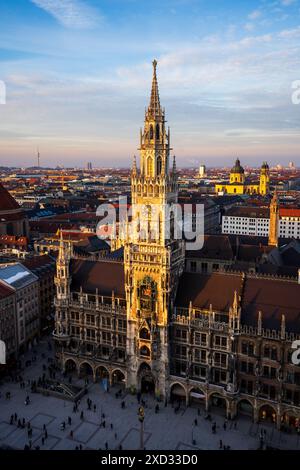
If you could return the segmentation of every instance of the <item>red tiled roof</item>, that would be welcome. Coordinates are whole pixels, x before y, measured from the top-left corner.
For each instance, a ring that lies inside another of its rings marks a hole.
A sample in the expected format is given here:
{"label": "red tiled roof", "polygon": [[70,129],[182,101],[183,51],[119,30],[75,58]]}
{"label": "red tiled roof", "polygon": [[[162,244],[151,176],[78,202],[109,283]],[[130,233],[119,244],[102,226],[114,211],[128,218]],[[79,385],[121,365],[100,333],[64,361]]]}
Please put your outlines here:
{"label": "red tiled roof", "polygon": [[282,217],[300,217],[300,208],[279,208],[279,215]]}
{"label": "red tiled roof", "polygon": [[28,238],[26,237],[19,237],[7,235],[3,235],[1,236],[0,237],[0,245],[10,245],[23,246],[27,246],[28,244]]}
{"label": "red tiled roof", "polygon": [[204,309],[209,309],[211,303],[213,309],[224,312],[228,312],[233,302],[235,289],[239,295],[240,294],[242,285],[242,278],[241,274],[227,274],[213,273],[208,275],[195,273],[184,273],[180,280],[176,300],[176,305],[179,307],[188,307],[191,300],[193,307]]}
{"label": "red tiled roof", "polygon": [[10,193],[5,189],[1,183],[0,184],[0,212],[3,211],[7,211],[17,209],[21,208],[20,207],[16,200],[12,197]]}
{"label": "red tiled roof", "polygon": [[281,317],[284,313],[286,320],[286,329],[295,333],[300,333],[300,305],[299,301],[300,295],[300,285],[296,282],[285,280],[265,278],[256,278],[247,276],[244,288],[242,302],[242,323],[257,327],[257,322],[258,312],[262,311],[262,324],[264,328],[275,329],[280,329]]}
{"label": "red tiled roof", "polygon": [[236,206],[231,208],[226,211],[225,216],[245,217],[256,218],[268,218],[270,217],[270,213],[269,208],[263,207],[240,206]]}
{"label": "red tiled roof", "polygon": [[99,295],[111,296],[113,290],[117,297],[125,298],[125,290],[124,267],[123,263],[112,261],[96,261],[73,259],[71,262],[71,270],[72,280],[71,289],[78,292],[82,286],[83,292],[95,294],[96,288],[98,288]]}
{"label": "red tiled roof", "polygon": [[56,264],[54,259],[47,255],[41,255],[39,256],[35,256],[31,258],[27,258],[22,264],[31,270],[34,269],[39,268],[45,266],[52,265]]}

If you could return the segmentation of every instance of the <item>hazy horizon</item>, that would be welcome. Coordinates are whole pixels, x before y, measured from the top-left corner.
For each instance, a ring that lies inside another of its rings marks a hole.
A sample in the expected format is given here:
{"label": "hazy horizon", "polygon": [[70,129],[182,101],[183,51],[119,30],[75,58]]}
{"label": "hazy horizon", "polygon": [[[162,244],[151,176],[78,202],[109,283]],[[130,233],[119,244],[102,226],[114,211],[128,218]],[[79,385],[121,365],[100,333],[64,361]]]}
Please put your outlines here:
{"label": "hazy horizon", "polygon": [[36,163],[37,147],[41,154],[41,165],[84,167],[90,160],[95,167],[129,167],[134,154],[138,155],[139,129],[143,124],[144,110],[149,101],[153,58],[158,59],[158,79],[162,106],[166,107],[166,117],[171,128],[171,142],[179,167],[196,167],[203,163],[207,166],[230,167],[237,156],[245,166],[259,166],[265,159],[271,165],[300,162],[300,106],[292,103],[292,83],[300,79],[300,0],[253,0],[237,1],[171,0],[146,2],[134,0],[11,0],[1,2],[0,59],[0,80],[6,84],[6,104],[0,104],[0,166],[30,167]]}

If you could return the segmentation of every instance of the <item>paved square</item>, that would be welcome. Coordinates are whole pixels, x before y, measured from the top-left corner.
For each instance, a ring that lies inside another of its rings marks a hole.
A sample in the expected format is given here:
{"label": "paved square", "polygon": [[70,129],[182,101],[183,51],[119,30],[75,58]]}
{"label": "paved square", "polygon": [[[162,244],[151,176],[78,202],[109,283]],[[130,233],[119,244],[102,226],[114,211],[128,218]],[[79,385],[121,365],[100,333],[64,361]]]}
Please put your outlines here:
{"label": "paved square", "polygon": [[47,426],[53,421],[55,420],[55,417],[41,413],[39,413],[30,420],[32,426],[37,428],[42,429],[44,424]]}
{"label": "paved square", "polygon": [[98,432],[99,428],[99,426],[89,422],[82,422],[74,431],[74,439],[79,442],[85,444],[90,440],[92,436]]}
{"label": "paved square", "polygon": [[1,422],[0,425],[0,440],[2,440],[6,438],[15,431],[15,427],[11,425],[6,422]]}
{"label": "paved square", "polygon": [[[136,428],[131,428],[121,442],[122,448],[125,450],[129,450],[136,449],[136,450],[140,449],[140,430]],[[144,432],[144,447],[148,446],[147,445],[147,442],[149,439],[151,435],[149,432]]]}
{"label": "paved square", "polygon": [[[9,425],[11,415],[17,413],[19,419],[29,421],[33,429],[32,444],[33,449],[38,446],[42,449],[69,450],[80,449],[120,449],[138,449],[140,445],[140,424],[137,417],[138,405],[136,397],[126,393],[123,399],[117,399],[114,394],[121,387],[113,388],[106,393],[99,383],[94,384],[90,381],[88,388],[88,394],[81,399],[78,412],[74,413],[72,402],[54,397],[31,393],[29,380],[36,380],[43,374],[43,365],[48,365],[48,358],[53,356],[53,352],[48,351],[46,338],[37,348],[37,361],[20,372],[26,384],[25,390],[20,388],[20,383],[5,379],[0,386],[0,415],[2,420],[0,424],[0,446],[9,446],[16,449],[22,449],[29,444],[27,429],[17,428],[17,421],[13,425]],[[166,406],[160,405],[159,413],[155,413],[156,400],[146,394],[143,398],[146,402],[144,428],[144,445],[147,450],[188,450],[199,449],[219,450],[220,441],[234,449],[258,449],[260,430],[266,430],[266,441],[269,446],[282,449],[300,449],[300,438],[296,435],[290,435],[279,431],[271,424],[254,424],[249,418],[242,416],[235,423],[229,422],[225,431],[223,427],[224,419],[223,410],[216,409],[210,414],[217,425],[217,432],[213,435],[210,421],[204,419],[204,409],[198,416],[198,410],[192,407],[183,407],[179,413],[175,413],[171,405]],[[73,376],[73,384],[83,387],[84,381]],[[45,424],[49,436],[42,445],[43,429]],[[87,397],[93,401],[92,411],[87,409]],[[28,352],[22,360],[23,364],[33,356]],[[12,400],[5,400],[6,391],[11,391]],[[24,402],[27,395],[30,395],[30,405],[25,407]],[[56,380],[65,380],[58,371]],[[105,428],[100,426],[104,412]],[[63,421],[67,424],[65,430],[60,429]],[[125,408],[120,407],[124,398]],[[193,425],[196,417],[199,425]],[[73,430],[73,439],[69,434]],[[84,416],[80,419],[81,411]],[[68,425],[68,418],[72,420]]]}

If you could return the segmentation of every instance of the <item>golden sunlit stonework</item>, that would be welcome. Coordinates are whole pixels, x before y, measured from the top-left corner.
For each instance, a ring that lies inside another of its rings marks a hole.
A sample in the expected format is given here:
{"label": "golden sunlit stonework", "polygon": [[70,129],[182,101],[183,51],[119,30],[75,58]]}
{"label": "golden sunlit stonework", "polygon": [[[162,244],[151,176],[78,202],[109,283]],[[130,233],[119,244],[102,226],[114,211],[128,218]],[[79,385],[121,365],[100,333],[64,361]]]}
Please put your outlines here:
{"label": "golden sunlit stonework", "polygon": [[[170,205],[177,202],[178,196],[178,187],[175,160],[170,174],[169,169],[170,147],[170,131],[166,132],[165,125],[165,113],[160,104],[156,72],[157,61],[153,61],[153,77],[150,103],[145,116],[145,124],[140,136],[140,169],[138,170],[134,161],[131,178],[132,196],[132,220],[142,219],[150,224],[154,213],[158,222],[157,233],[151,238],[151,230],[140,231],[138,237],[133,243],[126,239],[124,254],[128,328],[127,340],[128,368],[128,385],[136,388],[139,372],[148,376],[153,374],[156,385],[156,393],[165,395],[166,387],[166,379],[169,367],[169,357],[168,322],[170,305],[174,303],[178,281],[183,271],[184,265],[184,242],[174,240],[165,233],[167,212]],[[148,367],[144,360],[150,361],[151,367],[151,374]],[[139,214],[140,209],[147,212],[143,214]]]}
{"label": "golden sunlit stonework", "polygon": [[261,169],[259,182],[255,183],[246,181],[244,169],[241,165],[239,159],[237,159],[233,168],[231,169],[229,182],[225,182],[219,183],[215,185],[215,190],[218,195],[219,193],[226,194],[258,194],[263,196],[269,193],[269,184],[270,180],[269,173],[269,167],[266,161],[263,163]]}
{"label": "golden sunlit stonework", "polygon": [[[144,227],[134,227],[129,233],[129,222],[126,223],[122,257],[115,258],[113,250],[103,258],[96,259],[77,254],[72,246],[61,238],[57,264],[55,305],[56,309],[54,338],[57,358],[63,371],[90,378],[106,389],[115,385],[125,388],[128,393],[153,392],[158,399],[204,408],[207,413],[217,406],[229,420],[240,414],[250,415],[254,422],[270,420],[279,428],[284,424],[298,426],[300,418],[299,366],[291,362],[293,341],[300,339],[298,324],[300,284],[295,280],[249,272],[231,272],[224,270],[204,272],[189,268],[188,255],[184,241],[175,237],[175,215],[169,216],[168,207],[177,202],[178,188],[175,158],[170,168],[170,131],[165,128],[165,113],[160,104],[156,72],[157,64],[154,60],[151,97],[140,136],[140,166],[134,158],[131,175],[132,207],[132,222],[143,220]],[[232,172],[231,185],[246,189],[243,171],[238,161]],[[265,163],[261,173],[261,181],[265,191],[269,182],[268,167]],[[200,250],[193,253],[192,263],[203,263],[203,256]],[[153,234],[151,230],[154,214],[157,222]],[[276,223],[276,202],[273,219]],[[168,219],[170,231],[166,231]]]}

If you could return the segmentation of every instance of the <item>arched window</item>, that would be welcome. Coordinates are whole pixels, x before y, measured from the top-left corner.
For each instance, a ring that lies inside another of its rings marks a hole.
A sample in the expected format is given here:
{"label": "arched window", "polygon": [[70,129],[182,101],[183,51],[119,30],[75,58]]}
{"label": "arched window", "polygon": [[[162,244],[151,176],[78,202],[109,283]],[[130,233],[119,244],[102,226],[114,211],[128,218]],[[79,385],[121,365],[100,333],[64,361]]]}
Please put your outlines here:
{"label": "arched window", "polygon": [[150,140],[154,139],[153,138],[153,126],[151,123],[150,128]]}
{"label": "arched window", "polygon": [[162,160],[160,156],[157,159],[157,175],[160,175],[161,174],[162,166]]}
{"label": "arched window", "polygon": [[148,347],[144,346],[142,346],[140,350],[140,355],[146,357],[150,357],[150,351]]}
{"label": "arched window", "polygon": [[140,338],[143,339],[150,340],[150,334],[148,330],[146,329],[148,328],[142,328],[140,331]]}
{"label": "arched window", "polygon": [[153,172],[152,158],[150,157],[148,157],[147,162],[147,174],[148,176],[152,176]]}
{"label": "arched window", "polygon": [[158,123],[156,126],[156,139],[158,140],[160,137],[160,128]]}
{"label": "arched window", "polygon": [[13,222],[12,224],[11,222],[7,224],[6,229],[7,235],[14,235],[14,231]]}

